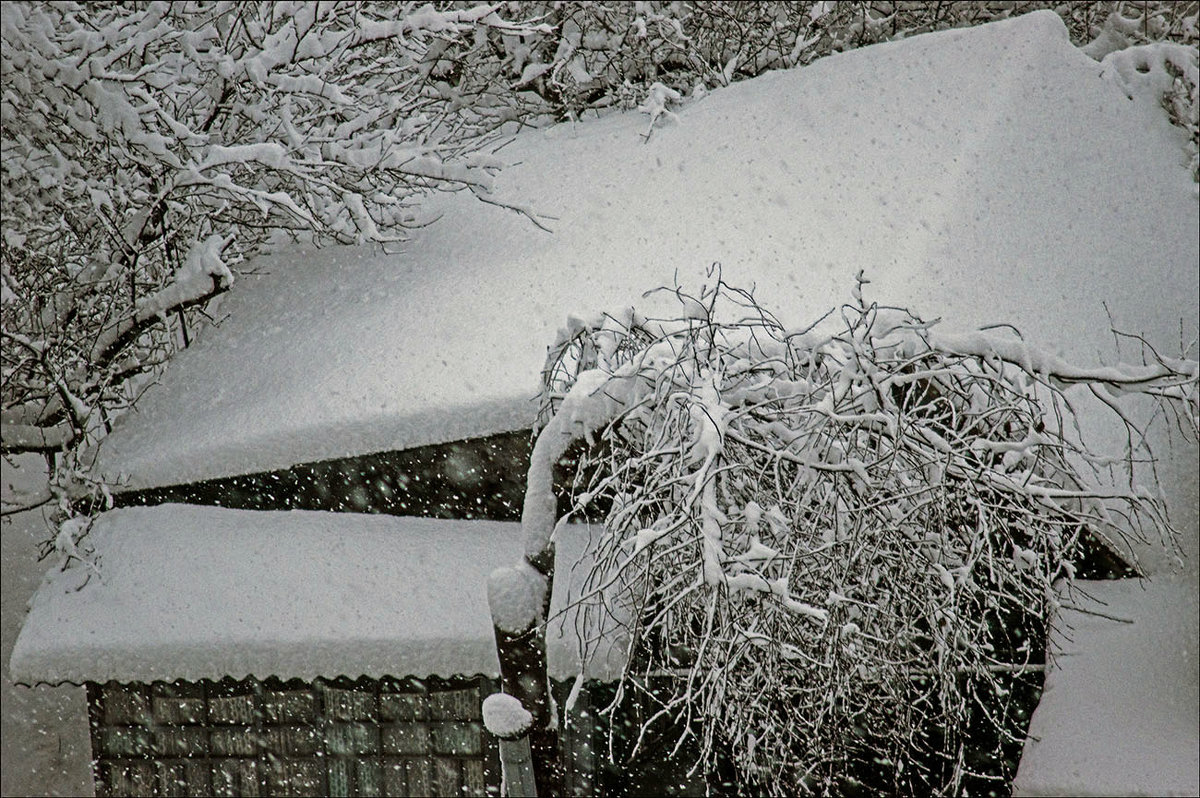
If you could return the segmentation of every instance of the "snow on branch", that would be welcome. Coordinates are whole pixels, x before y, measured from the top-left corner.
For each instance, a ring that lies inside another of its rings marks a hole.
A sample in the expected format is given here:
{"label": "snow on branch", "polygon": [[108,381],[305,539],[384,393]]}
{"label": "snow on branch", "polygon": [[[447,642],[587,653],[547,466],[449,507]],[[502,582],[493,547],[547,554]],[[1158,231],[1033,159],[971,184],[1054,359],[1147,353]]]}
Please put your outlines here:
{"label": "snow on branch", "polygon": [[67,421],[50,427],[29,424],[11,423],[5,421],[0,424],[0,448],[4,453],[29,451],[38,452],[55,452],[61,450],[75,439],[77,433]]}
{"label": "snow on branch", "polygon": [[[803,330],[788,330],[747,292],[727,285],[716,269],[697,295],[671,288],[681,306],[676,318],[650,319],[634,311],[569,321],[552,347],[544,376],[543,425],[534,448],[524,508],[525,560],[550,582],[554,530],[569,518],[604,519],[583,593],[583,617],[609,617],[631,635],[630,660],[618,695],[645,696],[702,743],[698,766],[710,774],[731,761],[746,788],[773,794],[841,792],[867,773],[889,793],[959,793],[971,777],[959,764],[973,754],[981,700],[991,735],[1016,740],[1023,732],[1004,697],[1023,675],[1041,669],[1048,620],[1078,567],[1097,550],[1137,571],[1132,544],[1153,540],[1174,549],[1178,535],[1156,484],[1138,482],[1134,447],[1124,453],[1125,477],[1071,436],[1075,408],[1064,392],[1081,385],[1103,391],[1118,425],[1129,419],[1116,403],[1122,394],[1143,394],[1177,416],[1195,438],[1198,370],[1195,360],[1154,356],[1146,365],[1080,366],[997,331],[946,334],[907,311],[865,301],[861,276],[852,302]],[[579,439],[587,442],[569,489],[575,501],[567,517],[557,518],[553,465]],[[544,635],[543,614],[522,614],[519,632]]]}
{"label": "snow on branch", "polygon": [[92,348],[93,363],[109,362],[115,353],[145,328],[169,312],[200,304],[229,289],[233,283],[233,275],[222,258],[222,251],[230,242],[232,238],[214,234],[191,247],[181,268],[170,283],[139,302],[133,316],[103,331]]}

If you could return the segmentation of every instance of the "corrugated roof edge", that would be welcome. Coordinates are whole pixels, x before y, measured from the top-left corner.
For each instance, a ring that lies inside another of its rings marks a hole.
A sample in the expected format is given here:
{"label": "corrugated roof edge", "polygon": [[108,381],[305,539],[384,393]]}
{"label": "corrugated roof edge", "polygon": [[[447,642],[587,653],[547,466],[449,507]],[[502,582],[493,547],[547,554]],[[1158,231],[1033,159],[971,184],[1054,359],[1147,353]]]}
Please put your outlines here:
{"label": "corrugated roof edge", "polygon": [[[8,666],[15,682],[28,683],[188,680],[259,673],[309,679],[346,671],[382,675],[389,671],[416,674],[499,673],[486,589],[489,572],[519,560],[523,548],[520,525],[512,522],[466,521],[307,511],[264,512],[184,505],[114,509],[99,516],[88,535],[100,563],[96,567],[52,568],[31,603],[30,612],[14,644]],[[583,559],[589,541],[586,528],[571,526],[558,551],[564,566],[554,584],[555,607],[566,609],[573,591],[573,565]],[[554,675],[575,676],[580,663],[570,618],[550,618],[549,664]],[[619,642],[612,640],[614,649],[594,653],[588,672],[598,675],[620,672]]]}
{"label": "corrugated roof edge", "polygon": [[[389,673],[379,675],[366,673],[355,674],[341,673],[334,675],[323,674],[311,677],[297,676],[284,676],[274,673],[263,676],[254,673],[230,674],[215,678],[207,677],[192,679],[181,678],[175,679],[134,680],[130,681],[112,680],[105,682],[97,682],[93,680],[76,681],[69,679],[57,681],[13,681],[14,684],[24,687],[36,687],[40,686],[57,687],[68,686],[83,687],[89,684],[105,684],[115,682],[119,684],[171,684],[179,682],[197,683],[203,681],[217,682],[231,680],[239,682],[249,680],[264,682],[274,679],[283,682],[299,680],[305,682],[313,682],[319,679],[327,681],[347,680],[357,682],[366,679],[379,681],[387,679],[398,680],[412,679],[421,680],[464,680],[487,679],[494,681],[499,681],[499,674],[482,672],[470,673],[429,673],[407,673],[400,675]],[[614,680],[587,677],[585,681],[607,683]],[[576,677],[560,678],[552,676],[555,681],[570,681]]]}

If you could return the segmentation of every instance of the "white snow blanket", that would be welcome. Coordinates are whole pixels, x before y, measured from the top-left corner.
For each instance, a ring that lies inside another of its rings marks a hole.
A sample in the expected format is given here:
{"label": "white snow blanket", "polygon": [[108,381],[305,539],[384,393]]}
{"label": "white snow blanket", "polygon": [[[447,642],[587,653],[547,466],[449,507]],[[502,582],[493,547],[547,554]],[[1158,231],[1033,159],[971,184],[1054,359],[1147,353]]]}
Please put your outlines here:
{"label": "white snow blanket", "polygon": [[[260,512],[179,505],[114,510],[98,517],[89,535],[98,556],[98,572],[76,565],[64,571],[53,569],[32,600],[30,613],[13,649],[10,672],[16,682],[148,681],[273,675],[285,678],[477,674],[498,675],[498,663],[486,593],[486,577],[493,568],[518,561],[522,551],[520,527],[514,523],[439,520],[300,511]],[[566,679],[579,673],[572,612],[551,619],[547,644],[551,675]],[[565,607],[572,584],[572,564],[584,559],[587,527],[570,525],[561,531],[552,612]],[[621,663],[620,650],[606,647],[589,675],[613,679]]]}
{"label": "white snow blanket", "polygon": [[[856,271],[867,270],[869,298],[906,307],[954,332],[1005,321],[1019,326],[1027,339],[1085,365],[1116,360],[1110,324],[1164,346],[1196,340],[1200,302],[1200,214],[1181,131],[1169,125],[1154,96],[1131,96],[1115,76],[1070,44],[1060,18],[1047,10],[983,27],[942,32],[858,50],[712,92],[660,118],[646,140],[647,117],[628,113],[521,135],[497,156],[510,165],[497,179],[495,198],[542,213],[547,233],[512,211],[482,204],[466,193],[438,196],[431,207],[441,218],[391,256],[369,248],[285,249],[253,262],[219,310],[222,323],[179,357],[100,447],[100,470],[139,488],[284,467],[300,462],[421,445],[528,427],[546,347],[569,315],[626,307],[648,289],[678,280],[695,289],[709,264],[720,260],[728,283],[749,287],[789,326],[801,326],[849,297]],[[240,665],[212,661],[213,641],[229,640],[230,599],[213,590],[192,595],[206,609],[193,624],[156,609],[158,633],[147,637],[122,615],[140,610],[100,586],[41,595],[13,669],[34,678],[82,678],[85,662],[96,674],[204,676],[218,670],[375,671],[386,670],[494,670],[482,641],[488,617],[481,590],[488,570],[517,558],[465,554],[417,568],[420,552],[455,552],[453,546],[370,544],[376,558],[351,559],[394,593],[420,576],[472,592],[473,643],[401,646],[398,637],[420,642],[424,627],[399,625],[419,610],[458,619],[460,610],[442,588],[418,595],[438,603],[384,605],[323,585],[317,553],[289,530],[234,581],[249,591],[278,557],[312,578],[270,576],[273,591],[313,602],[259,598],[283,614],[259,629],[258,615],[246,616],[222,650],[232,657],[263,656]],[[1140,772],[1128,746],[1150,719],[1180,710],[1173,688],[1131,692],[1123,712],[1098,718],[1091,709],[1121,689],[1098,684],[1077,657],[1064,657],[1036,723],[1021,782],[1040,793],[1101,789],[1112,771]],[[147,547],[176,546],[167,562],[183,580],[192,554],[202,563],[222,545],[263,545],[218,525],[193,525],[194,539],[170,536]],[[1195,657],[1164,644],[1152,622],[1131,627],[1160,643],[1140,647],[1143,667],[1195,679]],[[1163,486],[1174,507],[1195,501],[1195,468]],[[1121,609],[1138,618],[1158,618],[1157,594],[1146,591]],[[1153,793],[1191,782],[1148,776],[1136,789]],[[74,658],[36,661],[59,634]],[[1093,737],[1090,758],[1076,759],[1067,738]],[[1175,752],[1175,742],[1152,733],[1144,747]],[[370,633],[350,644],[333,632],[359,628]],[[1171,767],[1195,770],[1194,748]],[[1080,647],[1109,645],[1081,631]],[[231,585],[212,564],[211,585]]]}
{"label": "white snow blanket", "polygon": [[1194,796],[1200,794],[1200,652],[1197,625],[1200,598],[1194,574],[1147,583],[1135,580],[1078,583],[1092,598],[1081,605],[1089,611],[1103,613],[1107,618],[1065,609],[1051,648],[1059,666],[1048,671],[1043,698],[1031,722],[1030,735],[1037,742],[1027,744],[1013,788],[1016,796],[1077,795],[1163,795]]}
{"label": "white snow blanket", "polygon": [[646,141],[647,117],[634,112],[522,134],[496,155],[510,166],[497,176],[495,197],[544,214],[545,233],[516,212],[480,203],[467,192],[435,197],[430,212],[441,217],[392,256],[371,248],[286,249],[252,262],[216,314],[223,321],[180,356],[99,448],[101,471],[139,488],[272,469],[315,460],[410,447],[529,427],[547,346],[572,312],[586,317],[638,303],[642,292],[674,282],[697,289],[708,266],[718,260],[731,284],[751,288],[788,326],[802,326],[850,297],[856,271],[866,269],[869,298],[909,307],[949,331],[1011,321],[1031,340],[1088,363],[1115,358],[1106,302],[1116,324],[1170,348],[1195,336],[1198,301],[1197,201],[1181,136],[1155,104],[1132,102],[1095,62],[1072,46],[1060,18],[1049,10],[986,26],[931,34],[832,56],[800,70],[777,72],[710,93],[660,120]]}

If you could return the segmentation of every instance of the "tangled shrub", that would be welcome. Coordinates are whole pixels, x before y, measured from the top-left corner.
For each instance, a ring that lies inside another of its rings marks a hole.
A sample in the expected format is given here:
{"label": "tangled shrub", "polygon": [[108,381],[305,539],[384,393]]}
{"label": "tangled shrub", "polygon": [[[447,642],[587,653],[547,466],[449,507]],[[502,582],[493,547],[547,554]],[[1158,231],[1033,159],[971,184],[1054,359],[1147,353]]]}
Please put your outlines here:
{"label": "tangled shrub", "polygon": [[683,309],[675,320],[643,318],[634,312],[571,324],[551,351],[545,375],[545,425],[535,450],[526,505],[527,557],[550,543],[552,525],[537,510],[548,471],[538,468],[575,438],[588,438],[573,481],[573,516],[602,515],[579,624],[585,659],[596,641],[586,631],[618,622],[628,636],[630,659],[612,708],[634,697],[657,708],[644,728],[663,722],[697,738],[701,768],[712,784],[724,768],[742,789],[764,793],[960,794],[971,781],[1006,777],[971,748],[983,736],[999,745],[1020,735],[1012,699],[1015,676],[1041,669],[1047,620],[1068,588],[1085,539],[1130,558],[1130,543],[1153,536],[1171,545],[1176,535],[1161,498],[1126,478],[1105,479],[1105,462],[1078,442],[1065,387],[1082,382],[1098,394],[1151,393],[1195,431],[1197,363],[1154,357],[1147,365],[1082,369],[1036,349],[1005,328],[962,335],[943,334],[908,311],[864,301],[861,277],[852,302],[806,330],[789,331],[745,292],[727,286],[719,276],[695,297],[675,289]]}

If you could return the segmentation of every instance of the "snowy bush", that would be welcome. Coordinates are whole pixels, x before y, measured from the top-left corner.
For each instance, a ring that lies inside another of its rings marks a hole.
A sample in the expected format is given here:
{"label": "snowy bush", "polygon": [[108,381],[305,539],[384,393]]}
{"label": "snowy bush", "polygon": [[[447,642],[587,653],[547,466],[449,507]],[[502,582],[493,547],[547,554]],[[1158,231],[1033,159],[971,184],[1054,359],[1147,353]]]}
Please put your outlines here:
{"label": "snowy bush", "polygon": [[[711,782],[731,765],[743,790],[768,793],[960,794],[972,780],[1004,777],[970,742],[985,737],[998,747],[1021,734],[1013,695],[1018,677],[1041,668],[1048,617],[1066,594],[1085,542],[1131,559],[1130,543],[1151,538],[1173,547],[1176,534],[1157,490],[1138,483],[1132,463],[1146,456],[1136,438],[1116,461],[1091,452],[1079,438],[1067,389],[1074,385],[1101,398],[1123,424],[1133,423],[1114,397],[1124,393],[1148,394],[1195,436],[1198,363],[1148,354],[1145,364],[1083,369],[1029,345],[1009,327],[957,335],[940,332],[910,312],[866,301],[861,276],[852,301],[806,329],[788,330],[749,294],[724,284],[718,276],[695,296],[675,288],[681,307],[676,319],[648,319],[635,312],[571,322],[551,351],[545,375],[544,427],[535,446],[523,521],[528,562],[542,562],[556,526],[551,465],[578,438],[589,442],[574,476],[572,516],[604,518],[582,606],[584,616],[621,623],[630,640],[630,661],[613,706],[636,698],[658,709],[646,725],[671,724],[698,738],[702,769]],[[593,640],[580,638],[585,659]]]}
{"label": "snowy bush", "polygon": [[493,46],[501,56],[497,70],[475,70],[476,79],[508,80],[523,113],[530,117],[542,114],[555,119],[579,118],[585,111],[611,107],[632,108],[649,95],[655,83],[689,95],[696,86],[722,86],[772,70],[805,65],[833,53],[928,32],[1003,20],[1040,9],[1052,9],[1062,17],[1075,44],[1088,45],[1098,38],[1106,51],[1163,39],[1190,45],[1196,43],[1198,3],[1069,2],[1059,3],[1034,0],[983,2],[806,2],[768,3],[684,2],[658,0],[638,3],[575,3],[527,2],[510,5],[521,18],[542,20],[550,30],[526,35],[493,34]]}

